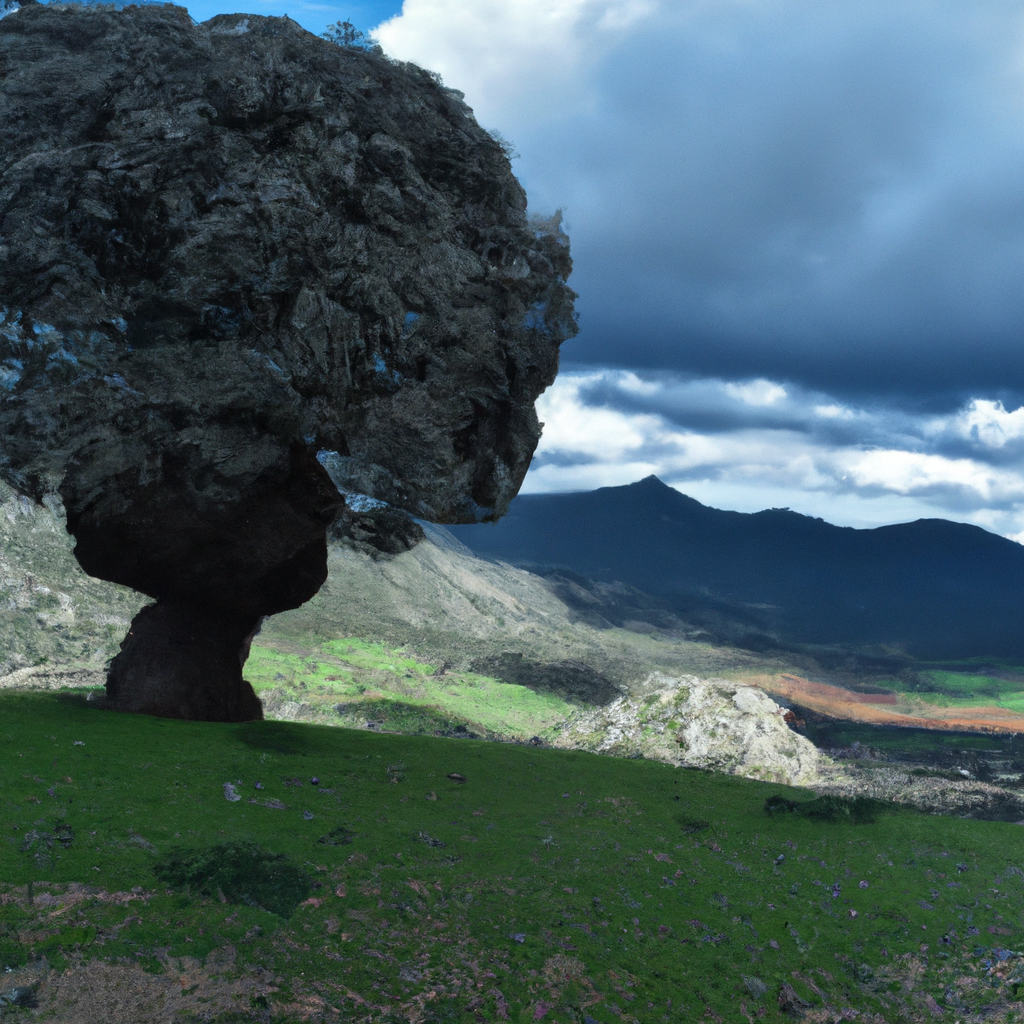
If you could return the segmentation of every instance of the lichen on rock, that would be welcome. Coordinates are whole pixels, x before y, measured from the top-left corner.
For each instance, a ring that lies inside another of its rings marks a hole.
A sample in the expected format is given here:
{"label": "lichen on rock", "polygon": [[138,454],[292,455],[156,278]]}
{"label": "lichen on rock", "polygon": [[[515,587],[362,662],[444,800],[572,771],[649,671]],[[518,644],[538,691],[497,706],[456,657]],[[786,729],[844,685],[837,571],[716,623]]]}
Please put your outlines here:
{"label": "lichen on rock", "polygon": [[136,620],[108,680],[109,706],[188,718],[236,720],[261,713],[240,669],[260,618],[308,601],[326,577],[326,530],[344,508],[339,490],[368,495],[426,521],[467,522],[498,518],[518,490],[540,434],[533,401],[556,375],[559,343],[575,333],[567,239],[556,218],[533,221],[501,145],[477,124],[460,96],[423,69],[317,38],[286,18],[223,14],[197,26],[180,6],[110,8],[53,3],[25,5],[0,23],[0,476],[37,500],[59,492],[83,569],[157,599]]}
{"label": "lichen on rock", "polygon": [[783,709],[758,687],[722,679],[701,679],[693,676],[673,677],[655,671],[631,694],[623,695],[604,707],[578,713],[566,723],[554,746],[580,748],[623,756],[638,755],[682,766],[707,769],[789,785],[814,786],[831,777],[832,761],[805,738],[790,730],[782,718]]}

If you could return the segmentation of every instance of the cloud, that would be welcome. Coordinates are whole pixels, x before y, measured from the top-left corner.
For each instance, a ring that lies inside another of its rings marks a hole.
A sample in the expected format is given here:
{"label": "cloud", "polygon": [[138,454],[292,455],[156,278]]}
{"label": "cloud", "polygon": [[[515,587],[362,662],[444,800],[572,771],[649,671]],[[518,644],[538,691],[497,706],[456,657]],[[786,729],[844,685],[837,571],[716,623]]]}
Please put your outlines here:
{"label": "cloud", "polygon": [[657,426],[657,418],[649,415],[630,415],[605,407],[589,405],[580,400],[580,392],[588,385],[602,380],[601,374],[585,376],[563,377],[558,386],[549,390],[537,409],[546,430],[537,449],[539,455],[556,451],[560,443],[575,455],[616,461],[622,458],[626,453],[643,447],[646,435]]}
{"label": "cloud", "polygon": [[1000,471],[970,459],[955,459],[928,453],[884,449],[839,454],[835,461],[844,474],[839,478],[861,489],[877,489],[903,494],[941,495],[952,490],[962,491],[976,498],[978,504],[989,504],[995,501],[1024,500],[1024,474]]}
{"label": "cloud", "polygon": [[448,85],[463,90],[481,122],[511,138],[521,156],[514,165],[537,211],[563,207],[572,241],[582,332],[563,347],[563,373],[538,404],[546,429],[524,491],[580,489],[630,482],[652,472],[708,504],[751,511],[777,505],[859,526],[934,516],[957,519],[1024,540],[1024,187],[1024,11],[1011,0],[867,0],[845,5],[796,0],[405,0],[402,13],[376,33],[387,52],[440,71]]}
{"label": "cloud", "polygon": [[376,34],[387,51],[440,71],[448,85],[461,89],[483,123],[509,136],[522,156],[515,166],[537,208],[565,207],[573,245],[583,330],[564,350],[568,363],[664,369],[731,380],[784,380],[832,394],[839,405],[879,394],[916,401],[939,395],[956,406],[969,396],[1019,403],[1024,375],[1024,192],[1024,11],[1009,1],[861,0],[853,5],[774,0],[405,0],[402,16],[381,25]]}
{"label": "cloud", "polygon": [[[1024,531],[1024,450],[1011,462],[985,445],[963,454],[965,423],[993,404],[974,400],[945,418],[926,413],[915,416],[887,406],[851,407],[787,382],[686,379],[672,374],[593,369],[563,373],[541,398],[537,410],[546,427],[523,492],[578,490],[628,483],[652,473],[698,499],[714,505],[748,511],[783,505],[842,524],[862,526],[927,517],[952,518],[1015,537]],[[998,408],[993,411],[1017,425],[1021,417]]]}
{"label": "cloud", "polygon": [[976,399],[956,418],[955,428],[960,435],[988,448],[1000,449],[1012,442],[1024,438],[1024,407],[1007,412],[1002,402]]}
{"label": "cloud", "polygon": [[730,396],[749,405],[756,406],[773,406],[788,396],[785,387],[763,379],[759,379],[741,384],[727,383],[723,387]]}

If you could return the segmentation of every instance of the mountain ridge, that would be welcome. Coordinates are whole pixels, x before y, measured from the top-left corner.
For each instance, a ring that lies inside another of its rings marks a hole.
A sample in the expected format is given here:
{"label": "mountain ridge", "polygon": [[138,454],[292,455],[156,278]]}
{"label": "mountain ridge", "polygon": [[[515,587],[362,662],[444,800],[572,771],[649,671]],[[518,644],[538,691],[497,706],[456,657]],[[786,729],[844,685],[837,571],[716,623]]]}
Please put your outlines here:
{"label": "mountain ridge", "polygon": [[897,649],[917,658],[1024,657],[1024,546],[974,526],[935,518],[865,529],[838,526],[781,508],[747,514],[710,508],[651,476],[630,485],[567,494],[519,495],[504,520],[492,525],[452,527],[450,532],[477,554],[547,574],[564,568],[603,583],[620,582],[666,601],[677,614],[699,623],[715,607],[727,609],[780,642]]}

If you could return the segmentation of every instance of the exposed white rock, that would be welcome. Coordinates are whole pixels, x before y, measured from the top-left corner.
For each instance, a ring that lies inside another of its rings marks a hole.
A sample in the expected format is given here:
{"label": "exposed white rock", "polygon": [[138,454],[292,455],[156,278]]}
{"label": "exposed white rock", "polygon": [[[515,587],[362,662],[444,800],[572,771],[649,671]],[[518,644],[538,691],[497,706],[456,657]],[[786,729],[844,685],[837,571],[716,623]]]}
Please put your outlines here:
{"label": "exposed white rock", "polygon": [[61,665],[41,665],[18,668],[14,671],[0,676],[0,690],[9,689],[54,690],[69,688],[99,687],[104,685],[106,673],[99,669]]}
{"label": "exposed white rock", "polygon": [[309,711],[308,706],[298,702],[290,701],[283,701],[277,709],[275,717],[284,720],[292,721],[301,720],[304,713]]}
{"label": "exposed white rock", "polygon": [[609,705],[571,717],[553,744],[558,747],[575,748],[626,756],[637,754],[676,765],[698,767],[789,785],[813,786],[833,777],[837,766],[807,739],[789,729],[782,717],[785,711],[758,687],[722,679],[702,679],[692,676],[674,677],[652,672],[634,694],[621,697]]}

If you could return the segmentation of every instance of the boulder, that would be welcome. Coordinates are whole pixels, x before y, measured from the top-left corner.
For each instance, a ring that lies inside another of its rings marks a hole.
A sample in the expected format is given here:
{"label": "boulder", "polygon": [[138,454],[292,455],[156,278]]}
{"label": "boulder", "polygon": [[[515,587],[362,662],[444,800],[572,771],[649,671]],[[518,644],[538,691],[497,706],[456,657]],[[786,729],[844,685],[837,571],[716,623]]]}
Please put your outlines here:
{"label": "boulder", "polygon": [[[303,604],[326,579],[326,531],[356,496],[367,496],[425,521],[459,523],[495,520],[518,490],[540,434],[533,401],[556,375],[559,343],[575,333],[568,244],[558,219],[527,219],[525,198],[500,143],[478,126],[461,96],[418,67],[315,37],[287,18],[223,14],[197,26],[180,6],[112,7],[27,4],[0,22],[0,476],[38,501],[59,493],[80,564],[90,575],[134,588],[156,600],[136,617],[108,678],[108,706],[184,718],[242,721],[262,713],[241,669],[261,617]],[[383,550],[409,541],[414,532],[396,512],[397,541],[376,537]]]}
{"label": "boulder", "polygon": [[837,778],[832,760],[820,752],[807,738],[792,731],[783,720],[783,709],[756,686],[722,679],[703,679],[691,676],[673,677],[654,671],[632,694],[623,695],[604,707],[578,713],[568,721],[553,745],[625,756],[641,756],[685,767],[713,770],[792,786],[815,786]]}

